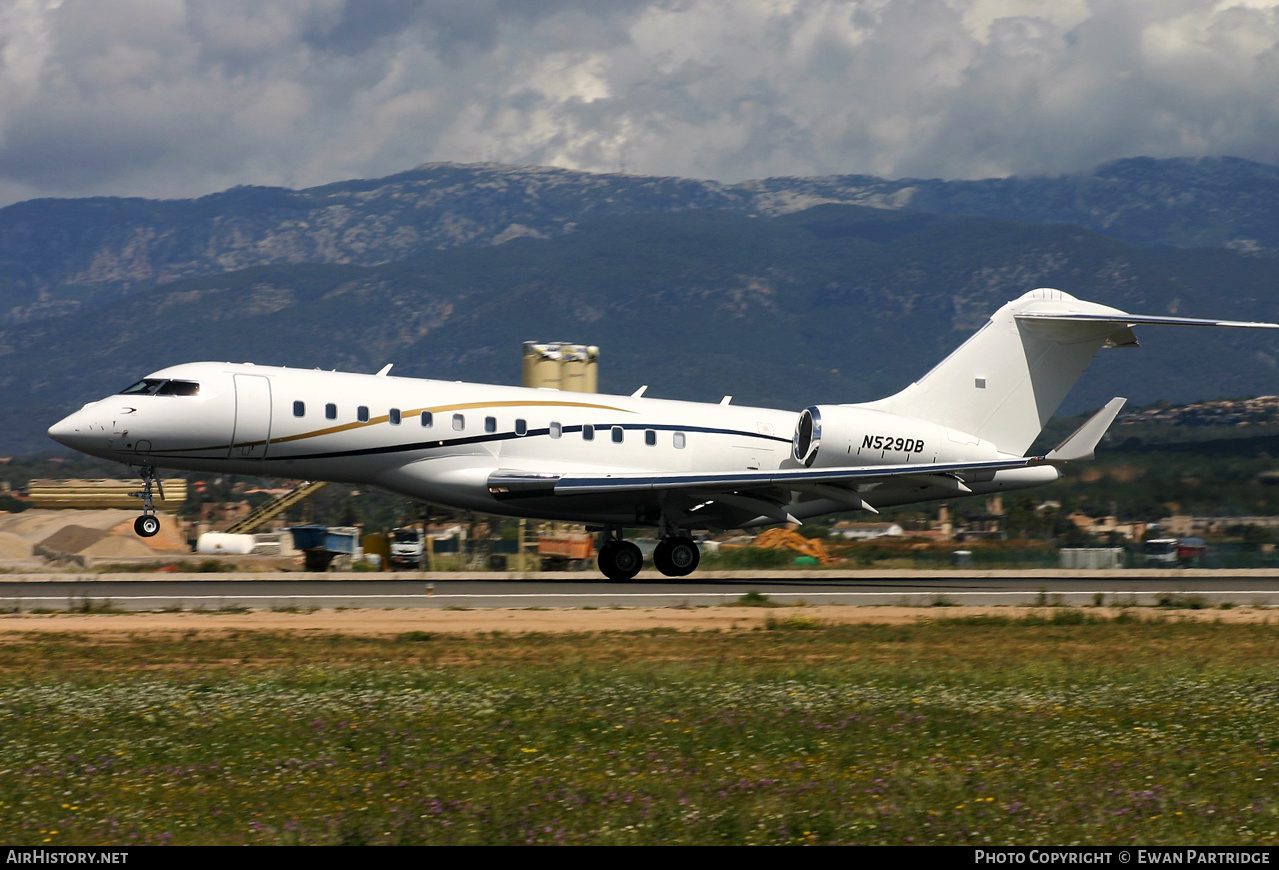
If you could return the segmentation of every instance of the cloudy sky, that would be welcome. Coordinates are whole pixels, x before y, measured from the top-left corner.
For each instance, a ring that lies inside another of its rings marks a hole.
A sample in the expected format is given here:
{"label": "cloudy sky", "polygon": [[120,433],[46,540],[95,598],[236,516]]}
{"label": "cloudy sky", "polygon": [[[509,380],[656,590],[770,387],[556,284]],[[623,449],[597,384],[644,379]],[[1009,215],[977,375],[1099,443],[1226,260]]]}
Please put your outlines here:
{"label": "cloudy sky", "polygon": [[429,161],[541,163],[582,169],[736,180],[769,176],[845,173],[962,178],[1079,171],[1122,156],[1235,155],[1279,165],[1279,3],[1256,0],[0,0],[0,205],[37,196],[131,195],[182,198],[244,184],[307,186],[349,178],[383,176]]}

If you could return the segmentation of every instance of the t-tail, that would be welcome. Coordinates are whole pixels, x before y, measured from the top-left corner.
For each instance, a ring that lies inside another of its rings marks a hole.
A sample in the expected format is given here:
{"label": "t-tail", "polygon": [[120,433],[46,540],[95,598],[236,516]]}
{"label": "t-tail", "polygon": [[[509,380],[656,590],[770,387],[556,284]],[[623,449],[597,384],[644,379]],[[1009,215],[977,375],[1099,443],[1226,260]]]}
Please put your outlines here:
{"label": "t-tail", "polygon": [[938,423],[995,444],[1002,453],[1021,456],[1036,438],[1099,350],[1105,347],[1137,347],[1137,340],[1131,328],[1138,324],[1279,328],[1279,324],[1129,314],[1114,308],[1077,299],[1057,289],[1036,289],[1002,306],[980,330],[922,378],[891,397],[867,405],[872,408]]}

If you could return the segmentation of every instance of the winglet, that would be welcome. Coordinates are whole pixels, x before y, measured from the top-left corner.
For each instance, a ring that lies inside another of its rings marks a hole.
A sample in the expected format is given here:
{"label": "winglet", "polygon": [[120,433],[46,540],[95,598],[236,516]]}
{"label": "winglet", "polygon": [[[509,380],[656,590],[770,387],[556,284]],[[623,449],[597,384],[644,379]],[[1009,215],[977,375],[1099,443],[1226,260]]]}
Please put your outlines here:
{"label": "winglet", "polygon": [[1125,398],[1115,397],[1071,435],[1043,458],[1048,462],[1067,462],[1092,459],[1097,445],[1112,423],[1126,402]]}
{"label": "winglet", "polygon": [[375,374],[379,377],[385,377],[388,375],[394,364],[392,363],[388,363],[381,369]]}

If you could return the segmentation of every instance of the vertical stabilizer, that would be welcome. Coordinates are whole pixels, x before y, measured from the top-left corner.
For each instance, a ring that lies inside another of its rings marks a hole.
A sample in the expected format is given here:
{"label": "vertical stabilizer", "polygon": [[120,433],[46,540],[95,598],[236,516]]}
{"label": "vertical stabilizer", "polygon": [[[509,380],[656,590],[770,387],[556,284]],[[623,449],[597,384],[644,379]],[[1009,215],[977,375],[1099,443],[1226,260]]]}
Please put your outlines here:
{"label": "vertical stabilizer", "polygon": [[[904,416],[922,418],[989,441],[1004,453],[1022,454],[1037,437],[1095,355],[1105,345],[1136,345],[1124,311],[1080,300],[1058,290],[1036,289],[1002,306],[982,328],[929,373],[899,393],[868,406]],[[1102,315],[1097,320],[1077,321],[1054,319],[1054,315]]]}

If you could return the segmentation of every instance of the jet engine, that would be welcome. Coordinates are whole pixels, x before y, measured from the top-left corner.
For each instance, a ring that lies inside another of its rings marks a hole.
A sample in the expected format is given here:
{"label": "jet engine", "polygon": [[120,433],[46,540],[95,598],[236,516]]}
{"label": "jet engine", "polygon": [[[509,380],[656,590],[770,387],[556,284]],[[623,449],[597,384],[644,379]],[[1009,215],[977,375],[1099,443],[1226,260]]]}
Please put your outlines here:
{"label": "jet engine", "polygon": [[999,458],[996,446],[975,436],[935,423],[852,405],[809,406],[798,415],[791,451],[795,460],[805,466],[815,468],[986,460]]}

